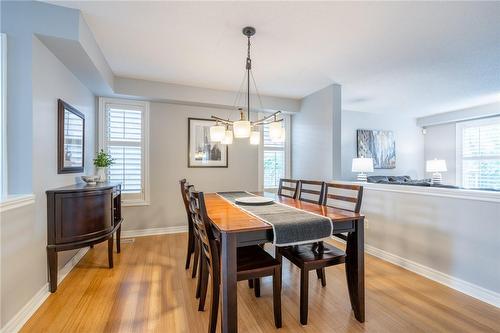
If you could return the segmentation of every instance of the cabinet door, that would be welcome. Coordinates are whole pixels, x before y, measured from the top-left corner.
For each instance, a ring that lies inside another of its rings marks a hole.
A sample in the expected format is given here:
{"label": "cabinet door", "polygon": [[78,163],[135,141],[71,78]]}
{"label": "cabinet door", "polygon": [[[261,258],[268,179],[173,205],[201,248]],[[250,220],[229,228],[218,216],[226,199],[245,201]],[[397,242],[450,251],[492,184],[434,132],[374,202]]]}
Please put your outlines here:
{"label": "cabinet door", "polygon": [[112,216],[112,189],[107,190],[99,190],[87,192],[77,192],[56,194],[55,199],[55,240],[57,244],[72,242],[89,239],[103,235],[111,231],[113,227]]}

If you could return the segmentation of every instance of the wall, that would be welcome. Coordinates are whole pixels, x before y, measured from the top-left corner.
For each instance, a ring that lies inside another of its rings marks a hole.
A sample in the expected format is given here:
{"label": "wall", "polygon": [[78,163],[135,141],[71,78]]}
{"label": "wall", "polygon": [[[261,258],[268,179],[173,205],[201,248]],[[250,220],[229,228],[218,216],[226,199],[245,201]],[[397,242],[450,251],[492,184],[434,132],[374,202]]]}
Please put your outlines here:
{"label": "wall", "polygon": [[421,128],[417,126],[414,118],[400,116],[348,111],[344,110],[342,113],[342,179],[347,180],[352,180],[356,178],[356,174],[351,172],[352,158],[357,157],[357,129],[369,129],[390,130],[394,131],[396,143],[396,169],[375,169],[373,173],[367,175],[408,175],[415,179],[420,179],[425,177],[424,170],[424,137],[422,134]]}
{"label": "wall", "polygon": [[442,172],[443,184],[456,185],[456,123],[448,123],[446,124],[431,126],[426,128],[426,133],[424,137],[424,154],[425,160],[440,159],[444,159],[447,164],[448,172]]}
{"label": "wall", "polygon": [[[500,215],[500,197],[498,193],[483,191],[464,190],[395,185],[367,184],[364,187],[362,210],[366,217],[365,239],[369,253],[373,253],[424,275],[500,307],[500,266],[498,260],[500,249],[500,243],[495,235],[500,235],[500,226],[498,219]],[[371,247],[385,252],[374,251]]]}
{"label": "wall", "polygon": [[134,230],[182,226],[186,226],[186,216],[180,193],[179,180],[184,177],[199,190],[206,191],[241,190],[254,191],[258,190],[258,146],[249,145],[248,139],[234,139],[234,143],[229,146],[228,162],[229,168],[187,168],[187,159],[188,117],[203,118],[208,118],[212,115],[227,118],[228,111],[208,108],[161,103],[150,103],[150,206],[123,207],[124,221],[123,230]]}
{"label": "wall", "polygon": [[340,129],[341,119],[340,97],[341,87],[338,85],[331,85],[306,97],[302,100],[300,112],[292,115],[291,144],[292,166],[292,177],[306,179],[331,179],[340,176],[340,153],[341,133]]}
{"label": "wall", "polygon": [[[2,327],[47,283],[46,252],[47,237],[46,232],[46,201],[45,190],[71,184],[82,174],[57,175],[57,99],[61,98],[85,114],[86,127],[85,136],[85,173],[93,173],[92,159],[95,153],[95,96],[34,36],[32,42],[32,59],[33,73],[32,79],[33,103],[33,149],[31,174],[33,181],[32,186],[36,204],[2,213],[1,220],[2,225],[1,262],[2,269],[1,284],[1,323]],[[76,251],[59,253],[59,266],[61,267],[74,255]],[[14,156],[22,155],[22,151]]]}

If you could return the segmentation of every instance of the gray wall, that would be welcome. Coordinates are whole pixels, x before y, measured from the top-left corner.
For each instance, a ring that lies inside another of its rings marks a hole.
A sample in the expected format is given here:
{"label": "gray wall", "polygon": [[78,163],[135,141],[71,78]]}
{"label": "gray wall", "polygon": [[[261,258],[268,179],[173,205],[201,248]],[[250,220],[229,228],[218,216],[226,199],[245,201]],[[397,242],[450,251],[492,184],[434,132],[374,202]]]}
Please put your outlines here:
{"label": "gray wall", "polygon": [[187,161],[188,117],[203,118],[209,118],[211,114],[226,118],[229,110],[225,110],[161,103],[150,103],[150,206],[123,207],[125,220],[123,226],[123,230],[134,230],[169,227],[186,225],[186,216],[180,196],[179,180],[184,177],[199,190],[206,191],[241,190],[256,191],[258,187],[258,146],[249,145],[248,139],[235,139],[233,144],[229,146],[229,168],[187,168]]}
{"label": "gray wall", "polygon": [[364,112],[356,112],[343,110],[342,115],[342,179],[347,180],[352,180],[356,178],[356,174],[351,172],[352,161],[357,155],[357,142],[356,129],[369,129],[390,130],[394,131],[396,143],[396,169],[375,169],[373,173],[367,175],[407,175],[413,178],[418,179],[424,178],[424,137],[422,134],[421,128],[417,126],[415,118],[392,115],[377,114]]}
{"label": "gray wall", "polygon": [[[57,99],[61,98],[85,114],[86,125],[85,140],[85,173],[89,174],[93,173],[92,159],[95,153],[95,96],[34,36],[32,42],[33,74],[32,78],[33,104],[33,154],[29,172],[33,180],[32,190],[35,195],[35,204],[2,213],[1,258],[1,326],[7,322],[47,283],[46,252],[47,237],[46,232],[46,201],[45,190],[74,183],[76,178],[83,174],[71,174],[61,175],[57,174]],[[61,267],[74,255],[75,251],[59,253],[59,266]]]}
{"label": "gray wall", "polygon": [[300,112],[292,115],[291,144],[292,166],[292,177],[306,179],[322,179],[326,180],[339,177],[341,168],[340,160],[341,142],[341,133],[340,129],[341,121],[341,107],[340,109],[341,87],[338,85],[331,85],[306,97],[302,100]]}
{"label": "gray wall", "polygon": [[[425,160],[440,159],[446,160],[448,172],[442,172],[443,182],[445,184],[456,185],[456,123],[449,123],[445,124],[427,127],[424,141],[424,152]],[[429,178],[433,175],[427,174]]]}

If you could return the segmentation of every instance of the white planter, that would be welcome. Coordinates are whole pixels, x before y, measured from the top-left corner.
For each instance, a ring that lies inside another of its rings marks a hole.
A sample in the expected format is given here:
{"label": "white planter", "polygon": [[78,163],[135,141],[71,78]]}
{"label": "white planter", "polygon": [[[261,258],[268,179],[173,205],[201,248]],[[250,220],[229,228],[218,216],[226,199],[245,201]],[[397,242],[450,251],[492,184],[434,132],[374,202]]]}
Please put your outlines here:
{"label": "white planter", "polygon": [[99,167],[98,169],[97,167],[97,176],[99,176],[99,181],[97,182],[106,182],[107,178],[107,168],[103,167]]}

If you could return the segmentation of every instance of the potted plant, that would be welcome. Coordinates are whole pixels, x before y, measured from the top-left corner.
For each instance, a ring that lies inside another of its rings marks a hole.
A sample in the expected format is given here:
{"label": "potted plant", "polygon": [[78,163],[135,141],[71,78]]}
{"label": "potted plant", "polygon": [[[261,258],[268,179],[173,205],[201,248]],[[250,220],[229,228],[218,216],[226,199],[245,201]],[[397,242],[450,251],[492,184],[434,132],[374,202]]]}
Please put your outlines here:
{"label": "potted plant", "polygon": [[97,169],[97,174],[99,177],[99,182],[105,182],[106,180],[106,169],[114,163],[114,159],[112,158],[110,154],[106,153],[102,148],[97,154],[95,159],[93,160],[94,164]]}

